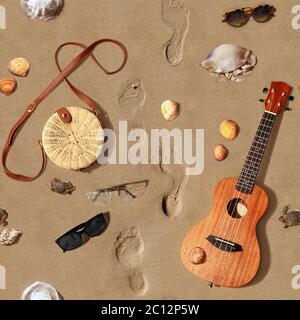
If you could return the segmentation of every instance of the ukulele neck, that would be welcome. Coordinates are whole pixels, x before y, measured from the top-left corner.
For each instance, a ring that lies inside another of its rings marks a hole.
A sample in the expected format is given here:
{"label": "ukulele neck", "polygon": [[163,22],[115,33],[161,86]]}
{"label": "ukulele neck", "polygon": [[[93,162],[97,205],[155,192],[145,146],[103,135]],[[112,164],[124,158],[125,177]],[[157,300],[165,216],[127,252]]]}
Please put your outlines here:
{"label": "ukulele neck", "polygon": [[265,111],[263,115],[257,131],[248,154],[244,165],[240,175],[237,182],[236,189],[237,190],[245,194],[251,194],[253,190],[259,169],[270,137],[276,118],[276,114],[271,112]]}

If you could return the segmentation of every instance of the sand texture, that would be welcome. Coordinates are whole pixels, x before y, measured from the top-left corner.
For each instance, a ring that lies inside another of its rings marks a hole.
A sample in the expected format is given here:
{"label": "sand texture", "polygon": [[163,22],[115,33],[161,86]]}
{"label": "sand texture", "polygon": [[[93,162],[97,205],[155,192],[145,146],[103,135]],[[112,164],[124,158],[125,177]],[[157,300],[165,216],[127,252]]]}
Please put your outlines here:
{"label": "sand texture", "polygon": [[[0,169],[0,207],[8,212],[7,227],[21,230],[23,234],[18,243],[9,247],[0,247],[0,264],[6,268],[7,279],[5,291],[0,289],[0,299],[19,299],[23,290],[36,280],[51,283],[65,299],[299,299],[299,292],[292,288],[292,267],[300,263],[300,227],[285,228],[278,219],[287,203],[294,209],[300,208],[299,93],[296,84],[300,80],[299,43],[300,32],[291,28],[293,0],[273,0],[271,4],[277,8],[276,17],[263,25],[251,19],[244,27],[237,29],[221,22],[223,13],[232,9],[257,5],[258,1],[194,0],[66,0],[64,9],[56,19],[44,22],[30,20],[23,14],[18,1],[2,0],[7,16],[7,30],[0,30],[0,77],[10,76],[7,70],[8,61],[16,57],[25,57],[31,63],[28,77],[17,78],[18,88],[10,97],[0,94],[0,147],[1,151],[10,129],[31,101],[42,92],[58,73],[54,58],[56,48],[66,41],[77,41],[87,45],[101,38],[114,38],[126,44],[129,55],[127,64],[121,72],[110,76],[106,75],[89,59],[69,77],[73,84],[97,102],[103,128],[112,128],[118,133],[120,120],[129,120],[128,128],[145,128],[148,132],[153,128],[205,129],[205,168],[202,175],[186,177],[183,165],[95,165],[78,172],[66,170],[49,161],[45,172],[37,181],[23,184],[10,179]],[[184,268],[180,258],[181,243],[188,230],[210,211],[214,187],[221,178],[238,176],[262,115],[263,107],[258,100],[265,97],[262,91],[272,81],[284,81],[294,87],[295,101],[290,103],[291,111],[285,112],[276,125],[257,181],[268,193],[270,202],[268,210],[257,231],[261,249],[261,264],[257,275],[251,284],[241,289],[208,288],[206,282],[196,278]],[[41,162],[37,140],[41,138],[43,127],[51,115],[62,106],[85,106],[71,91],[67,84],[63,82],[39,107],[20,131],[8,160],[9,168],[31,176],[39,170]],[[199,65],[218,44],[231,43],[252,50],[259,60],[253,71],[240,82],[231,81],[221,82]],[[91,239],[77,250],[63,253],[54,240],[72,228],[99,213],[110,211],[109,226],[103,235]],[[98,189],[145,180],[150,180],[145,192],[133,201],[107,201],[100,205],[88,199],[87,193]],[[95,50],[95,55],[106,68],[115,69],[123,58],[117,47],[106,44]],[[233,141],[224,141],[217,126],[227,118],[237,122],[240,128],[239,136]],[[161,103],[169,98],[180,104],[180,116],[173,121],[166,121],[161,114]],[[72,182],[76,189],[71,195],[63,195],[50,191],[53,177]],[[216,162],[211,153],[216,144],[223,144],[230,150],[225,162]],[[60,66],[64,66],[82,49],[70,46],[63,49],[60,56]]]}

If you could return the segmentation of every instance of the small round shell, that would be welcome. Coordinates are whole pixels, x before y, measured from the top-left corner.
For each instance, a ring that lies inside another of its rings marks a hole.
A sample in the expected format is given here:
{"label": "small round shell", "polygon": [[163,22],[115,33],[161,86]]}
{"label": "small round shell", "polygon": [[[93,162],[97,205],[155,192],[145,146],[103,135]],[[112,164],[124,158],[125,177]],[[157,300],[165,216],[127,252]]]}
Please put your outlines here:
{"label": "small round shell", "polygon": [[219,130],[222,136],[227,140],[233,140],[237,137],[238,131],[238,127],[237,123],[232,120],[224,120],[220,125]]}
{"label": "small round shell", "polygon": [[191,263],[196,265],[201,264],[205,262],[206,254],[203,248],[199,247],[195,247],[197,248],[192,249],[190,253],[189,258]]}
{"label": "small round shell", "polygon": [[167,100],[163,102],[161,106],[161,110],[162,114],[166,120],[173,120],[177,118],[179,114],[179,108],[178,103],[175,102],[171,100]]}
{"label": "small round shell", "polygon": [[218,145],[217,145],[213,151],[213,154],[216,160],[218,161],[222,161],[226,158],[228,154],[228,150],[224,145],[220,144]]}
{"label": "small round shell", "polygon": [[18,57],[10,61],[8,66],[8,70],[13,74],[18,76],[25,77],[28,73],[30,68],[30,64],[29,63],[26,59],[22,57]]}
{"label": "small round shell", "polygon": [[6,95],[11,95],[15,90],[17,83],[17,82],[14,78],[10,77],[6,77],[0,80],[0,91]]}

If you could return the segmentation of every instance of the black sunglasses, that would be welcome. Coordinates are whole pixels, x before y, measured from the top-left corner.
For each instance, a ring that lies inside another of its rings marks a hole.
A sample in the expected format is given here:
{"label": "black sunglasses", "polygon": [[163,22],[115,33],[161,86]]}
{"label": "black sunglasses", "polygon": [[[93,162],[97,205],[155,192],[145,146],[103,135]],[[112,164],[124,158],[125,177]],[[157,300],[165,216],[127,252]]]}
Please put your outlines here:
{"label": "black sunglasses", "polygon": [[84,243],[83,238],[84,234],[90,237],[94,237],[99,235],[104,232],[107,226],[107,222],[103,213],[100,213],[86,222],[79,225],[69,231],[60,237],[55,241],[58,245],[64,252],[68,251],[73,250],[79,247]]}
{"label": "black sunglasses", "polygon": [[256,22],[263,23],[268,21],[273,17],[276,10],[273,6],[267,4],[265,5],[261,5],[257,7],[253,8],[248,7],[246,8],[239,9],[229,12],[224,13],[224,18],[223,22],[227,22],[230,25],[234,27],[240,27],[246,24],[249,20],[251,16],[253,17]]}

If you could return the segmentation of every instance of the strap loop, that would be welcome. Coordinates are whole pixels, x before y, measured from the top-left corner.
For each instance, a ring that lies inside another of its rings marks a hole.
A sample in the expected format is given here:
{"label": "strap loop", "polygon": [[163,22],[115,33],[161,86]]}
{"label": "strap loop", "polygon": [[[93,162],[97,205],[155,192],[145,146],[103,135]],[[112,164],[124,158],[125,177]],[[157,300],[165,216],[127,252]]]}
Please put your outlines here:
{"label": "strap loop", "polygon": [[[90,56],[95,62],[104,72],[105,74],[110,75],[117,73],[123,69],[127,61],[128,54],[125,46],[119,41],[112,39],[102,39],[93,43],[88,47],[81,43],[73,42],[68,42],[59,46],[55,54],[55,61],[60,72],[58,75],[42,93],[26,108],[26,110],[10,131],[9,135],[4,146],[2,154],[2,163],[5,174],[9,177],[18,181],[28,182],[37,179],[43,172],[46,165],[47,157],[43,148],[42,141],[38,139],[42,153],[42,165],[40,171],[34,176],[26,176],[15,173],[8,169],[6,163],[8,155],[13,144],[14,136],[16,132],[28,118],[37,107],[61,82],[65,80],[73,92],[92,109],[92,110],[97,116],[98,114],[96,107],[92,99],[90,98],[78,89],[69,81],[67,77]],[[116,44],[122,51],[124,56],[123,61],[120,67],[113,71],[109,71],[101,65],[93,54],[93,50],[99,45],[106,42]],[[84,49],[81,53],[74,58],[64,69],[61,68],[58,61],[58,54],[62,48],[69,45],[75,45]]]}

